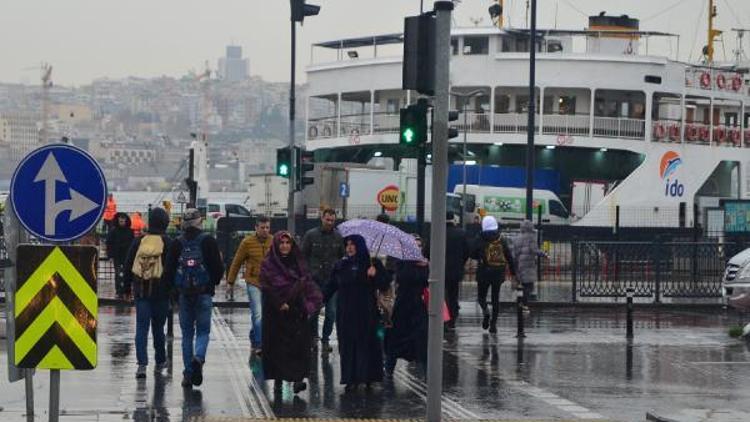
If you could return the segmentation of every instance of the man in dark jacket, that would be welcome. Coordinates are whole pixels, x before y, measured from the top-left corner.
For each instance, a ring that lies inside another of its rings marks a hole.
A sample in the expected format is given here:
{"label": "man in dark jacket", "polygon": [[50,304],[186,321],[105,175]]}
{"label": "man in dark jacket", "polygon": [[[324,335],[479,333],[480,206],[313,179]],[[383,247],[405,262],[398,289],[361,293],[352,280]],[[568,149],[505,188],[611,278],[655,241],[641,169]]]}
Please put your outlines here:
{"label": "man in dark jacket", "polygon": [[[302,252],[315,281],[323,290],[329,281],[335,263],[344,256],[344,243],[342,237],[334,227],[336,216],[335,210],[328,208],[323,210],[320,227],[312,229],[305,233],[302,243]],[[328,344],[336,319],[336,297],[332,297],[325,305],[325,314],[321,340],[323,352],[332,352],[332,347]],[[310,317],[310,327],[314,343],[318,338],[318,312]]]}
{"label": "man in dark jacket", "polygon": [[169,223],[169,216],[163,208],[155,208],[150,211],[149,218],[149,228],[146,235],[135,240],[132,245],[124,265],[124,287],[126,295],[132,293],[135,301],[136,319],[135,347],[138,366],[135,378],[145,378],[148,361],[147,347],[149,327],[152,329],[155,360],[154,374],[158,374],[167,367],[164,329],[168,314],[170,312],[169,299],[172,285],[163,278],[163,268],[166,263],[166,256],[169,249],[170,239],[165,233]]}
{"label": "man in dark jacket", "polygon": [[[483,312],[482,329],[489,329],[490,333],[497,333],[496,325],[499,312],[499,298],[500,288],[505,279],[506,270],[509,270],[511,275],[515,274],[512,252],[505,238],[500,235],[499,226],[495,218],[491,216],[485,216],[482,221],[482,232],[470,256],[478,261],[477,275],[478,289],[478,302]],[[486,301],[487,292],[491,288],[492,315],[491,320]]]}
{"label": "man in dark jacket", "polygon": [[450,245],[450,249],[446,248],[445,271],[445,287],[446,301],[450,314],[451,318],[447,325],[450,328],[455,328],[456,321],[459,313],[459,298],[460,284],[463,279],[465,264],[470,254],[470,250],[464,230],[456,226],[455,221],[455,216],[453,212],[448,212],[446,216],[447,227],[446,232],[446,244]]}
{"label": "man in dark jacket", "polygon": [[107,255],[113,262],[115,274],[115,292],[118,298],[124,297],[124,264],[134,238],[133,232],[131,230],[131,219],[126,213],[120,212],[115,214],[114,221],[115,226],[108,234],[106,239]]}
{"label": "man in dark jacket", "polygon": [[[184,368],[182,386],[188,388],[201,385],[203,378],[202,370],[209,341],[213,297],[215,292],[215,286],[219,284],[224,272],[224,267],[216,240],[202,231],[202,216],[197,209],[191,208],[185,211],[182,224],[183,235],[171,244],[167,254],[166,264],[164,270],[164,279],[176,287],[179,293],[179,316],[182,335],[182,349]],[[189,247],[191,242],[196,241],[200,236],[200,263],[206,268],[197,270],[207,272],[208,279],[205,284],[194,288],[180,288],[177,277],[188,272],[187,266],[195,265],[196,258],[185,259],[182,252]]]}

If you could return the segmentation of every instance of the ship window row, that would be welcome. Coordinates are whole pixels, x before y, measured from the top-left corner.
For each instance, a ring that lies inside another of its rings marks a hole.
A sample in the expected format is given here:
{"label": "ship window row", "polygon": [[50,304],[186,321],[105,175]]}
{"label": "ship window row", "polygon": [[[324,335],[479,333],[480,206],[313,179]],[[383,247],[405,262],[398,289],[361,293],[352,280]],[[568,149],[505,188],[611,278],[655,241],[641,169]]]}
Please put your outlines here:
{"label": "ship window row", "polygon": [[[647,141],[677,142],[734,147],[743,146],[745,137],[750,145],[750,108],[742,102],[690,95],[658,92],[648,96],[642,91],[556,87],[537,87],[535,93],[536,102],[534,128],[538,134],[558,136],[570,141],[567,137],[612,138]],[[399,132],[399,109],[416,102],[420,95],[412,91],[392,90],[351,92],[310,97],[307,104],[307,140],[343,137],[357,138],[361,136]],[[459,119],[452,125],[470,133],[526,134],[528,125],[529,93],[527,87],[503,87],[469,86],[451,88],[450,108],[459,112]]]}

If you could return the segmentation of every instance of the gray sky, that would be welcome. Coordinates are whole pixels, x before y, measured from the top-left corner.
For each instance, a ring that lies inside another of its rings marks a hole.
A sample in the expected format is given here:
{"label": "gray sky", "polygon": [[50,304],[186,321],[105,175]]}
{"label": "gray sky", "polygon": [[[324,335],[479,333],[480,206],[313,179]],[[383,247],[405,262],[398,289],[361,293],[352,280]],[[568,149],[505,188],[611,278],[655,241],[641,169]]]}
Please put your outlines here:
{"label": "gray sky", "polygon": [[[289,2],[285,0],[135,0],[117,2],[110,0],[0,0],[0,81],[38,83],[40,63],[44,61],[54,65],[53,81],[60,85],[81,85],[99,77],[154,76],[181,76],[191,69],[201,69],[206,58],[215,69],[217,58],[223,55],[225,45],[233,42],[243,47],[245,55],[251,59],[251,73],[272,81],[288,81],[289,45]],[[642,19],[641,29],[675,32],[681,35],[681,59],[687,59],[693,45],[692,56],[705,42],[706,0],[539,0],[539,27],[553,27],[557,15],[558,28],[579,29],[586,25],[585,14],[595,14],[604,10],[612,14],[628,14]],[[309,60],[309,46],[312,42],[348,37],[402,31],[404,16],[418,13],[420,0],[307,0],[322,6],[321,14],[308,20],[298,33],[300,72]],[[727,55],[731,54],[735,44],[729,29],[740,26],[750,29],[750,0],[716,0],[719,11],[718,27],[727,31],[724,38]],[[488,24],[487,9],[491,0],[463,0],[456,11],[455,22],[461,26],[471,25],[470,18],[484,17],[483,24]],[[507,0],[513,26],[524,27],[525,0]],[[643,20],[672,6],[677,6],[655,18]],[[746,51],[750,54],[750,35],[746,39]],[[722,46],[717,44],[718,55],[722,57]],[[433,1],[425,0],[425,7],[431,7]],[[699,41],[694,42],[697,27]]]}

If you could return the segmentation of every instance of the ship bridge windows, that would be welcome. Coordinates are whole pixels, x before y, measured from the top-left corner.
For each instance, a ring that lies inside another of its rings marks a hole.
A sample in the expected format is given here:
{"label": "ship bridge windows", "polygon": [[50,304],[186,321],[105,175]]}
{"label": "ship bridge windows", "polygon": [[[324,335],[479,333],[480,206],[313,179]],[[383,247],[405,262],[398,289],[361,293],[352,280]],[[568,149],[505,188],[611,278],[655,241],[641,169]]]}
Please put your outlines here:
{"label": "ship bridge windows", "polygon": [[638,91],[614,90],[596,90],[594,102],[594,123],[593,130],[594,136],[634,139],[639,140],[645,139],[645,93]]}
{"label": "ship bridge windows", "polygon": [[463,55],[489,55],[489,36],[464,36],[463,39]]}
{"label": "ship bridge windows", "polygon": [[543,134],[553,135],[582,136],[588,136],[590,132],[591,96],[591,90],[584,88],[572,88],[550,87],[544,89],[543,116]]}

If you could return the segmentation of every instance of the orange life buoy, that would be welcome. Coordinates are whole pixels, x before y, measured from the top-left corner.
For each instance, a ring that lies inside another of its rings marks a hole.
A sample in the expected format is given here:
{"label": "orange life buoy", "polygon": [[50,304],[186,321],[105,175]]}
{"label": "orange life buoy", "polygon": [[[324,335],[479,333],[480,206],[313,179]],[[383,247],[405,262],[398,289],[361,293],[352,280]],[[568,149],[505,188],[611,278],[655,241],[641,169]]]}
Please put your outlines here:
{"label": "orange life buoy", "polygon": [[308,138],[313,139],[317,137],[318,135],[318,130],[316,126],[310,126],[308,132]]}
{"label": "orange life buoy", "polygon": [[688,125],[686,128],[686,136],[687,140],[691,141],[695,141],[697,138],[698,134],[698,130],[696,126],[692,125]]}
{"label": "orange life buoy", "polygon": [[663,139],[665,136],[665,130],[664,126],[660,123],[656,123],[654,127],[654,134],[657,139]]}
{"label": "orange life buoy", "polygon": [[701,74],[700,81],[701,87],[705,89],[709,87],[711,83],[711,78],[708,72],[704,72]]}
{"label": "orange life buoy", "polygon": [[727,132],[725,128],[723,127],[716,127],[713,134],[714,142],[719,143],[720,143],[725,141],[727,136]]}
{"label": "orange life buoy", "polygon": [[698,138],[703,142],[709,142],[710,138],[710,133],[709,128],[705,126],[701,126],[698,130],[699,134],[698,133]]}
{"label": "orange life buoy", "polygon": [[732,90],[736,92],[738,92],[742,87],[743,82],[741,76],[737,75],[732,78]]}
{"label": "orange life buoy", "polygon": [[731,131],[731,136],[732,144],[735,146],[739,146],[741,141],[741,131],[738,129],[736,129]]}
{"label": "orange life buoy", "polygon": [[673,125],[669,127],[669,136],[672,141],[679,141],[680,139],[680,126],[678,125]]}
{"label": "orange life buoy", "polygon": [[717,87],[720,89],[724,89],[726,85],[726,80],[724,75],[720,73],[720,74],[717,75],[716,80]]}
{"label": "orange life buoy", "polygon": [[744,144],[746,147],[750,147],[750,129],[746,129],[744,133]]}

